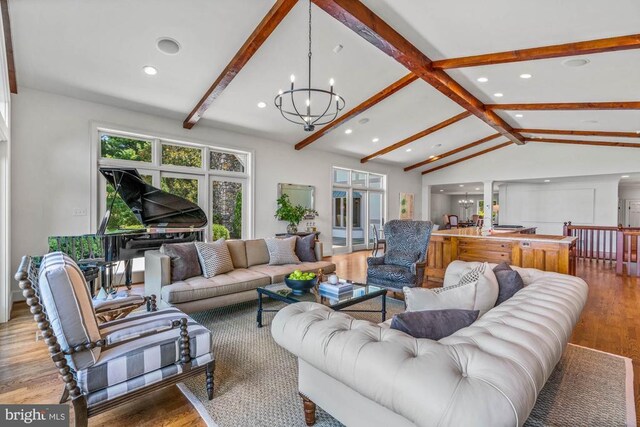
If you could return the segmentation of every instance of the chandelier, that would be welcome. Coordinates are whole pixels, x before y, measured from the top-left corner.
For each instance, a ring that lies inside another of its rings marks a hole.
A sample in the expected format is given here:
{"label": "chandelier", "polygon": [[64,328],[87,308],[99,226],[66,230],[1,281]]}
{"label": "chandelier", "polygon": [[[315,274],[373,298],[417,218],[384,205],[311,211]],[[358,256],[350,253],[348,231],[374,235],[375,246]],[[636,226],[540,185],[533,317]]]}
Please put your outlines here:
{"label": "chandelier", "polygon": [[459,206],[466,210],[465,211],[469,208],[474,204],[474,201],[472,199],[468,199],[468,193],[465,193],[465,198],[460,200],[458,200]]}
{"label": "chandelier", "polygon": [[337,118],[338,114],[345,106],[345,102],[343,98],[334,92],[334,80],[330,78],[329,85],[329,90],[314,88],[311,87],[311,61],[312,57],[311,40],[311,0],[309,0],[309,20],[308,25],[309,31],[308,46],[309,44],[308,57],[308,88],[295,88],[295,76],[292,74],[290,78],[291,82],[291,86],[290,90],[284,91],[280,90],[274,101],[275,105],[280,111],[282,116],[287,120],[296,124],[303,125],[305,131],[313,131],[316,125],[322,125],[327,124],[333,121]]}

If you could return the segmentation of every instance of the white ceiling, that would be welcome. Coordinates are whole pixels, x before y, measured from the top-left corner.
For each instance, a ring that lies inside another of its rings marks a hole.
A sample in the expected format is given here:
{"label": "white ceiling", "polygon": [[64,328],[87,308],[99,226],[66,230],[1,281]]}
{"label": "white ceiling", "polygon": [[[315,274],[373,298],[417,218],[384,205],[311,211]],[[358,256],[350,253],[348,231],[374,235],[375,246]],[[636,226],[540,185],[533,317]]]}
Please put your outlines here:
{"label": "white ceiling", "polygon": [[[272,5],[274,1],[252,0],[135,0],[9,0],[18,81],[19,85],[181,119],[184,119]],[[529,2],[460,0],[455,2],[396,0],[366,0],[362,1],[433,60],[640,33],[640,2],[634,0],[601,1],[597,0],[542,0]],[[574,68],[562,65],[563,58],[451,70],[446,71],[484,103],[640,101],[640,50],[587,55],[588,66]],[[300,83],[306,73],[306,1],[300,1],[206,113],[198,126],[211,125],[230,128],[295,145],[309,134],[280,117],[272,101],[278,90],[287,88],[292,72]],[[311,144],[310,148],[363,157],[460,113],[463,109],[422,81],[417,81]],[[334,77],[337,91],[347,100],[347,111],[408,73],[402,66],[314,6],[313,85],[324,86]],[[513,127],[582,130],[640,131],[640,111],[502,111],[498,112]],[[404,167],[494,133],[491,128],[473,116],[377,159]],[[167,36],[178,40],[182,47],[178,55],[168,56],[155,49],[156,39]],[[417,170],[425,170],[504,142],[502,137]],[[156,66],[159,75],[151,77],[141,72],[144,65]],[[636,139],[572,137],[582,139],[640,142]],[[332,52],[337,43],[345,46],[339,54]],[[521,73],[532,73],[532,79],[519,79]],[[256,108],[259,101],[267,102],[267,109]],[[480,76],[490,79],[485,84],[475,81]],[[361,125],[358,121],[366,117],[370,122]],[[497,92],[505,93],[501,99],[492,95]]]}

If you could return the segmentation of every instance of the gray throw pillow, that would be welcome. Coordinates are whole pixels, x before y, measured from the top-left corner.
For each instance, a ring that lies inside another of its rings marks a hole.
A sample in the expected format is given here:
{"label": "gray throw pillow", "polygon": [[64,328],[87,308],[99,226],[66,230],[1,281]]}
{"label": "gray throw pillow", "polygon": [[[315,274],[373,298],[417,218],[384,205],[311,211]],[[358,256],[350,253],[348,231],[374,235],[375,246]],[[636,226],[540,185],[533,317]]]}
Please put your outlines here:
{"label": "gray throw pillow", "polygon": [[478,310],[447,309],[445,310],[434,310],[407,312],[395,315],[392,320],[390,328],[404,332],[416,338],[424,338],[434,340],[439,340],[448,336],[463,328],[470,326],[477,318],[479,314]]}
{"label": "gray throw pillow", "polygon": [[171,281],[175,282],[202,275],[202,272],[198,258],[198,254],[196,248],[195,243],[190,242],[188,243],[183,243],[163,244],[160,249],[160,252],[170,257],[171,273]]}
{"label": "gray throw pillow", "polygon": [[297,237],[295,249],[295,253],[301,262],[315,262],[317,261],[315,253],[315,234],[311,234],[303,237],[299,236],[295,236]]}
{"label": "gray throw pillow", "polygon": [[499,294],[496,302],[496,306],[507,300],[520,290],[524,288],[524,283],[519,273],[511,268],[505,261],[495,267],[493,270],[499,285]]}
{"label": "gray throw pillow", "polygon": [[266,238],[265,240],[269,254],[269,265],[299,264],[300,260],[295,253],[295,248],[297,236],[282,239],[274,238]]}
{"label": "gray throw pillow", "polygon": [[204,278],[209,278],[234,270],[234,268],[229,250],[224,239],[222,238],[212,243],[195,242],[195,244],[202,269]]}
{"label": "gray throw pillow", "polygon": [[407,252],[399,250],[393,249],[388,249],[384,255],[385,264],[394,265],[410,268],[414,263],[418,261],[419,254],[415,252]]}

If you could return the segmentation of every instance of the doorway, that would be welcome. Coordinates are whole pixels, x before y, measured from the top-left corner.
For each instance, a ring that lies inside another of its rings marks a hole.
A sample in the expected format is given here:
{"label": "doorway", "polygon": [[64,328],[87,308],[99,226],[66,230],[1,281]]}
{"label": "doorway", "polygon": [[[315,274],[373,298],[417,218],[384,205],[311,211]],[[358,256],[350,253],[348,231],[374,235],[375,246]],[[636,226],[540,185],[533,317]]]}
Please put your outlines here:
{"label": "doorway", "polygon": [[635,228],[640,227],[640,200],[625,200],[625,218],[624,223],[626,227],[633,227]]}

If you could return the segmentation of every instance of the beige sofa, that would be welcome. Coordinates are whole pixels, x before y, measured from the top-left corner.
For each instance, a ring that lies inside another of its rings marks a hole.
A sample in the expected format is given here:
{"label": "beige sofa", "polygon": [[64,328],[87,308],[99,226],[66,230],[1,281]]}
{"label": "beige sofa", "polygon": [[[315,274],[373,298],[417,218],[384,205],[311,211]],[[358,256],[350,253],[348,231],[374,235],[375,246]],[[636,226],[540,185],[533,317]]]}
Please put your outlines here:
{"label": "beige sofa", "polygon": [[[468,426],[517,427],[523,425],[533,408],[537,397],[562,355],[587,299],[588,286],[582,279],[562,274],[514,267],[522,276],[525,286],[511,298],[486,313],[472,324],[439,341],[414,338],[387,325],[358,320],[319,304],[306,302],[290,305],[279,311],[273,319],[271,331],[276,342],[298,357],[299,391],[306,399],[305,408],[309,425],[313,423],[315,403],[345,425],[359,427],[392,426],[403,427]],[[468,266],[458,260],[449,266],[445,278],[445,286],[457,283]]]}
{"label": "beige sofa", "polygon": [[335,264],[321,259],[321,244],[316,243],[315,251],[318,262],[303,262],[299,264],[269,265],[269,254],[264,238],[255,240],[231,240],[227,241],[235,270],[228,273],[217,275],[208,279],[202,276],[193,277],[182,281],[171,283],[171,265],[169,257],[157,251],[147,251],[145,255],[145,295],[158,294],[162,301],[170,306],[174,306],[187,313],[220,307],[257,298],[256,288],[263,286],[284,281],[284,277],[297,269],[307,272],[317,272],[320,268],[325,274],[335,272]]}

